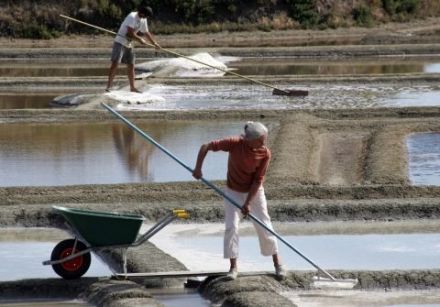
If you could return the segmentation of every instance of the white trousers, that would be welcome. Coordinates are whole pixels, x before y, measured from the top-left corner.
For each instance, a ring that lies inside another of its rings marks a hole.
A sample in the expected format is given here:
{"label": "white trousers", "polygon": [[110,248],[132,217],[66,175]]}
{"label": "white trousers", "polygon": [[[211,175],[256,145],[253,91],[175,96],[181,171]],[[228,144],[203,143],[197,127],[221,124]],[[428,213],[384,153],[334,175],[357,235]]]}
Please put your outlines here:
{"label": "white trousers", "polygon": [[[239,241],[238,228],[241,217],[242,216],[241,211],[225,199],[224,208],[225,206],[225,224],[224,247],[224,258],[238,258],[239,252]],[[264,223],[268,228],[273,229],[270,218],[268,214],[266,199],[263,186],[261,187],[250,204],[250,213]],[[261,254],[264,256],[271,256],[278,253],[278,249],[276,237],[252,220],[258,236]],[[243,193],[232,190],[226,187],[225,194],[241,206],[244,204],[248,193]]]}

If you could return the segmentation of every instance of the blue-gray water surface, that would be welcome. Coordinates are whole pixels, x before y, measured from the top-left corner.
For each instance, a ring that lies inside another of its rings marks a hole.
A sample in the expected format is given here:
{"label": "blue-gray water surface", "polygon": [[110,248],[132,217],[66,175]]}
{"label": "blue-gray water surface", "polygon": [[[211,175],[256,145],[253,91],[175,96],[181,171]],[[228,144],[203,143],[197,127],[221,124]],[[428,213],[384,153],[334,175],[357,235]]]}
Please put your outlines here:
{"label": "blue-gray water surface", "polygon": [[186,289],[154,289],[156,290],[151,290],[153,297],[161,303],[166,307],[181,307],[185,306],[192,307],[207,307],[212,306],[209,300],[204,299],[196,290]]}
{"label": "blue-gray water surface", "polygon": [[[42,265],[42,261],[49,260],[53,249],[58,242],[0,242],[0,281],[7,281],[34,278],[61,278],[53,271],[52,266]],[[84,277],[109,276],[112,274],[109,268],[98,258],[92,253],[92,260],[91,265]]]}
{"label": "blue-gray water surface", "polygon": [[[384,234],[348,235],[283,236],[287,241],[317,264],[326,269],[369,270],[417,269],[430,269],[440,267],[440,236],[436,234]],[[160,248],[178,259],[191,269],[196,270],[226,270],[229,262],[222,257],[223,239],[222,235],[191,236],[175,235],[158,235],[151,240]],[[273,270],[273,265],[270,257],[264,257],[260,255],[258,241],[255,236],[240,236],[240,253],[239,260],[240,268],[244,271]],[[296,270],[313,269],[309,264],[281,242],[279,242],[280,254],[288,269]]]}
{"label": "blue-gray water surface", "polygon": [[411,183],[415,185],[440,185],[440,132],[434,133],[419,133],[410,135],[407,139],[408,154],[409,158],[408,160],[409,176]]}
{"label": "blue-gray water surface", "polygon": [[[135,183],[148,182],[193,181],[191,173],[131,130],[120,124],[102,123],[73,123],[69,124],[0,124],[0,186],[52,186],[86,184]],[[139,124],[140,128],[147,133],[190,167],[194,167],[198,151],[201,145],[211,140],[234,135],[242,134],[243,122],[214,121],[208,122],[172,122],[150,121]],[[226,178],[227,153],[209,153],[203,168],[205,178],[210,180]]]}

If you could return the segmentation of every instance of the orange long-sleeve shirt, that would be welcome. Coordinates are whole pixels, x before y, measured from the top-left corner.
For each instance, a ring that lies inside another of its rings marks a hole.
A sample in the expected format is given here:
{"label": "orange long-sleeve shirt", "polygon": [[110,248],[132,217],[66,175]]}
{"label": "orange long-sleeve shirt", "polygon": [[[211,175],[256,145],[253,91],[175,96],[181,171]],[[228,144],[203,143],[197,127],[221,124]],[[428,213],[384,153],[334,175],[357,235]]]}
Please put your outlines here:
{"label": "orange long-sleeve shirt", "polygon": [[251,186],[255,183],[260,185],[264,182],[264,178],[271,158],[271,151],[266,146],[256,149],[252,149],[247,146],[246,145],[242,137],[232,137],[213,141],[208,144],[208,149],[214,151],[224,151],[229,152],[227,178],[227,186],[235,191],[242,192],[249,192]]}

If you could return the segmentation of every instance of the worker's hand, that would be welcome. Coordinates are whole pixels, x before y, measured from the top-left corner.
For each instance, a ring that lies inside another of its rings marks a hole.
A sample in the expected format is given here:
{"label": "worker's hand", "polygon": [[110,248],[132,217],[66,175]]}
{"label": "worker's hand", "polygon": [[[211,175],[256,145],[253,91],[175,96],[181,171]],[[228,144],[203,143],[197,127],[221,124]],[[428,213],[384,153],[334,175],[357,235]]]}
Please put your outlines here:
{"label": "worker's hand", "polygon": [[154,45],[156,49],[161,49],[161,46],[156,42],[154,42],[153,45]]}
{"label": "worker's hand", "polygon": [[247,203],[242,206],[241,211],[244,217],[245,217],[249,214],[250,210],[250,206],[249,203]]}
{"label": "worker's hand", "polygon": [[144,40],[146,39],[140,38],[140,42],[145,45],[148,43]]}
{"label": "worker's hand", "polygon": [[193,174],[192,174],[195,179],[201,179],[202,177],[202,171],[199,169],[194,169]]}

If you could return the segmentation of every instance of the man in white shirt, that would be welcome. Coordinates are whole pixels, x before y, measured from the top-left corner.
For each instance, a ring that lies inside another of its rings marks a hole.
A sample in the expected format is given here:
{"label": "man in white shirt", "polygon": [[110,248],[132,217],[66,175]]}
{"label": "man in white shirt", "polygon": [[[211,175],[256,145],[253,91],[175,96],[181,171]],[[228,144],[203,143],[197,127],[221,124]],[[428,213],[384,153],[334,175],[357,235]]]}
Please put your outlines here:
{"label": "man in white shirt", "polygon": [[127,16],[121,25],[115,38],[112,51],[111,62],[112,62],[109,73],[106,91],[110,91],[111,89],[118,65],[121,62],[127,65],[127,71],[130,87],[130,91],[135,92],[141,92],[135,87],[134,78],[135,73],[134,69],[135,61],[135,56],[132,41],[135,40],[142,44],[146,44],[145,40],[142,36],[144,35],[156,48],[160,48],[159,44],[154,39],[148,28],[147,17],[151,17],[153,15],[151,7],[146,6],[140,6],[137,11],[129,14]]}

